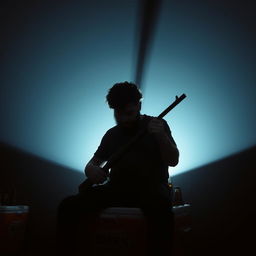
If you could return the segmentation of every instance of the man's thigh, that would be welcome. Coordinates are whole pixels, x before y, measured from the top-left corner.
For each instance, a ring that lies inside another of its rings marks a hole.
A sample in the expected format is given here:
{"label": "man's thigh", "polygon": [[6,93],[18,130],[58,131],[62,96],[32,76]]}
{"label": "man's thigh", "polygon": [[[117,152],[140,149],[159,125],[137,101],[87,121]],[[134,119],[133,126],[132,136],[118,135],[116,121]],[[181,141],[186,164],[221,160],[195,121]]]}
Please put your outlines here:
{"label": "man's thigh", "polygon": [[114,198],[114,193],[112,189],[106,184],[107,185],[102,185],[94,186],[90,188],[88,188],[88,190],[83,193],[77,195],[77,200],[79,207],[83,212],[88,213],[92,212],[99,211],[112,205],[115,199]]}

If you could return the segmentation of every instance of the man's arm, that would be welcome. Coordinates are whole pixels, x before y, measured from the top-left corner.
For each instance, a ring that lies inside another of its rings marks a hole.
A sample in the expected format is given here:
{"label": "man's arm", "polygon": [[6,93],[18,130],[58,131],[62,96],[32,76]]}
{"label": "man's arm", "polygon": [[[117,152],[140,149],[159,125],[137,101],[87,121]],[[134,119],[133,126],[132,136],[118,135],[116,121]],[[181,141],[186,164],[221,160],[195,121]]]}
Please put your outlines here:
{"label": "man's arm", "polygon": [[85,174],[90,181],[94,184],[100,184],[104,182],[107,178],[107,175],[105,171],[100,167],[106,162],[94,156],[86,165],[84,170]]}
{"label": "man's arm", "polygon": [[177,147],[174,141],[172,141],[168,135],[165,130],[164,123],[163,121],[156,118],[154,118],[149,122],[148,129],[149,133],[153,133],[159,146],[160,151],[163,161],[170,166],[175,166],[178,164],[179,158],[179,152]]}
{"label": "man's arm", "polygon": [[165,161],[168,165],[169,166],[173,166],[173,167],[177,165],[179,160],[179,152],[176,145],[172,143],[172,142],[168,136],[164,133],[157,133],[156,132],[155,137],[159,146],[163,161]]}

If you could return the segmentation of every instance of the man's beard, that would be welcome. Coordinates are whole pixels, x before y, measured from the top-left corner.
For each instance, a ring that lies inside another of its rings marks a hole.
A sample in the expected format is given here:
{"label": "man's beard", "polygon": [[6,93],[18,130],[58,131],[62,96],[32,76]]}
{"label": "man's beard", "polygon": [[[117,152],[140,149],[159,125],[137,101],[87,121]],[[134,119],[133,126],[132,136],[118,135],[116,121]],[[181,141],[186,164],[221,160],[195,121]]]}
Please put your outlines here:
{"label": "man's beard", "polygon": [[141,113],[138,113],[135,120],[131,122],[127,123],[118,122],[115,118],[115,120],[117,124],[124,132],[125,133],[129,134],[133,134],[133,133],[137,132],[138,128],[139,128],[140,114]]}

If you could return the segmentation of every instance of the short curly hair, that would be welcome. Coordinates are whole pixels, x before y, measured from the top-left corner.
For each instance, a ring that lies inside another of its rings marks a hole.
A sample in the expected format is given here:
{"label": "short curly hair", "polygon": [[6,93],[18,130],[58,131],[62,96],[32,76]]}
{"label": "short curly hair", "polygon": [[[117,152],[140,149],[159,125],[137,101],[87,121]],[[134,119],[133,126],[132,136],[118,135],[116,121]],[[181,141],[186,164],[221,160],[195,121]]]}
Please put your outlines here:
{"label": "short curly hair", "polygon": [[117,83],[112,86],[112,88],[110,88],[106,97],[106,100],[110,108],[117,109],[117,108],[121,108],[130,103],[138,103],[140,102],[142,98],[142,94],[136,85],[133,83],[125,81],[126,82]]}

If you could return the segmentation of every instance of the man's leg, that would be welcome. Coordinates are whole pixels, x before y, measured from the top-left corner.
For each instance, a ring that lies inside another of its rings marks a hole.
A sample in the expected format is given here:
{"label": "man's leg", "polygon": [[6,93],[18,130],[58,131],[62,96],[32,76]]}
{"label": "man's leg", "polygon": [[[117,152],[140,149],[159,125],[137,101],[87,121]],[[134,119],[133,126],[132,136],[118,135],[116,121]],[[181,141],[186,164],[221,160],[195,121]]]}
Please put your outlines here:
{"label": "man's leg", "polygon": [[[150,211],[145,213],[147,219],[148,224],[148,228],[149,254],[151,256],[156,256],[171,255],[173,244],[173,225],[174,227],[173,215],[172,213],[168,213],[168,209],[164,209],[158,208],[158,212],[154,212],[154,210],[152,209],[147,209],[146,211]],[[145,212],[145,208],[144,211]]]}
{"label": "man's leg", "polygon": [[[110,190],[108,186],[103,185],[90,188],[85,193],[72,196],[65,198],[60,204],[58,208],[57,223],[57,254],[62,256],[67,255],[76,255],[76,250],[78,247],[78,238],[79,240],[78,226],[82,218],[83,219],[88,218],[96,214],[103,209],[107,207],[111,204],[111,196]],[[84,246],[86,252],[86,236],[88,236],[85,229],[84,236]]]}
{"label": "man's leg", "polygon": [[148,226],[149,256],[156,256],[171,255],[174,231],[174,216],[172,210],[171,190],[168,186],[163,185],[160,189],[153,189],[146,194],[142,203],[142,209],[144,213],[147,220]]}

